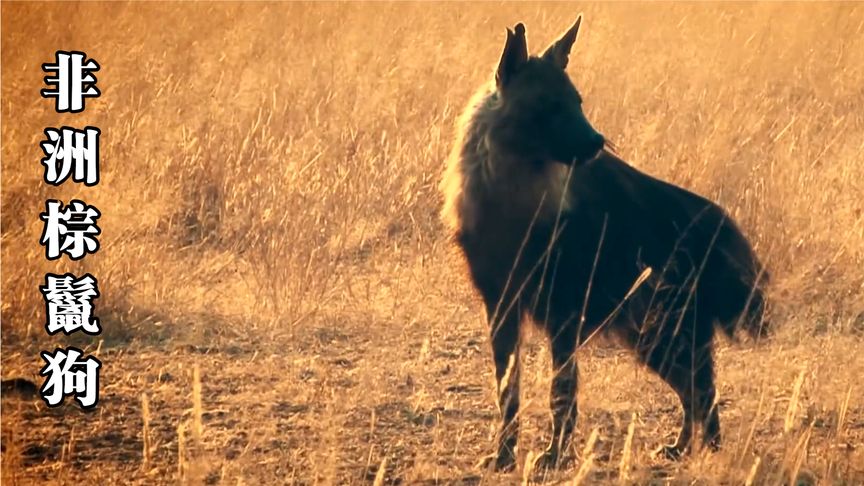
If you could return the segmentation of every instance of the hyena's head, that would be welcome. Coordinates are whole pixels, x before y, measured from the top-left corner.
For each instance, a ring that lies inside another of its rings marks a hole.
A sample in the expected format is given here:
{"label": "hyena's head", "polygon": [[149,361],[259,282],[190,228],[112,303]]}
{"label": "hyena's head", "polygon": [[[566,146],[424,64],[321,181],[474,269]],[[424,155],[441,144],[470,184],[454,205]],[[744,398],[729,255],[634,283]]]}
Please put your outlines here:
{"label": "hyena's head", "polygon": [[571,49],[576,39],[581,21],[581,14],[573,26],[539,56],[529,56],[524,27],[520,22],[512,31],[508,28],[506,41],[496,75],[499,106],[488,133],[492,145],[501,150],[534,161],[554,161],[569,164],[587,161],[594,157],[605,145],[604,137],[593,128],[584,115],[582,108],[582,98],[565,72]]}

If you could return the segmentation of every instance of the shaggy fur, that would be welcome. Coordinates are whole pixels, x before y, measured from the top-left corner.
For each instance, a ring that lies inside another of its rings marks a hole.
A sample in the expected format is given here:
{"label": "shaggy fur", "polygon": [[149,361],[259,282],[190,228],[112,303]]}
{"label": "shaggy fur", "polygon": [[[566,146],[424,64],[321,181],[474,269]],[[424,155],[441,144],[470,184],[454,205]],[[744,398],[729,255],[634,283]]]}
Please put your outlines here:
{"label": "shaggy fur", "polygon": [[528,57],[523,25],[517,25],[508,35],[494,83],[477,93],[460,121],[455,142],[442,185],[445,201],[442,216],[467,260],[470,276],[484,303],[491,336],[502,422],[492,463],[498,469],[513,468],[518,431],[520,325],[529,319],[545,330],[550,340],[554,372],[550,403],[553,417],[552,443],[540,460],[553,467],[566,447],[576,420],[577,366],[573,355],[578,346],[598,332],[614,335],[644,363],[666,381],[682,401],[684,420],[676,443],[661,450],[672,458],[690,449],[695,424],[703,429],[703,442],[712,448],[720,447],[719,419],[716,407],[712,347],[715,326],[731,337],[739,327],[758,337],[763,330],[763,287],[768,279],[746,238],[722,208],[702,197],[646,175],[604,149],[606,140],[584,118],[581,98],[564,69],[582,17],[539,57]]}

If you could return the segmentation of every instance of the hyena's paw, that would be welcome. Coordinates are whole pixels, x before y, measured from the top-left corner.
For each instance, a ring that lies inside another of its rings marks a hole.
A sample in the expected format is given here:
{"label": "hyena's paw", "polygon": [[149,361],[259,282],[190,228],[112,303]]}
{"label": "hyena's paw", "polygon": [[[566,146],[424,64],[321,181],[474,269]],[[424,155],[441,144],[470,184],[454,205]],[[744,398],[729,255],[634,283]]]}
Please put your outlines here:
{"label": "hyena's paw", "polygon": [[683,447],[676,444],[672,444],[670,445],[664,445],[662,446],[654,452],[654,456],[664,459],[672,461],[679,461],[685,456],[687,452],[686,447]]}
{"label": "hyena's paw", "polygon": [[562,467],[565,461],[556,448],[549,447],[542,453],[535,458],[532,464],[532,470],[539,471],[551,469],[558,469]]}
{"label": "hyena's paw", "polygon": [[709,437],[705,437],[704,444],[704,448],[712,452],[716,452],[720,451],[721,447],[721,437],[719,432],[714,435]]}
{"label": "hyena's paw", "polygon": [[508,472],[514,470],[516,465],[516,459],[514,453],[507,451],[502,451],[497,453],[493,453],[483,457],[479,460],[476,467],[479,469],[484,471],[491,470],[502,472]]}
{"label": "hyena's paw", "polygon": [[705,446],[708,450],[715,453],[720,451],[721,449],[721,443],[719,438],[715,438],[707,442]]}

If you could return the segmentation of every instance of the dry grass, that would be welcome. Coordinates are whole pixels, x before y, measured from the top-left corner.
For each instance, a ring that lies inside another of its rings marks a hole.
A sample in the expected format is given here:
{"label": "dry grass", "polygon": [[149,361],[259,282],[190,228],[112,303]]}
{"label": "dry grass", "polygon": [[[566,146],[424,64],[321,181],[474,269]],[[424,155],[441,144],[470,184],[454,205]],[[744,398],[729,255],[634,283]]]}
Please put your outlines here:
{"label": "dry grass", "polygon": [[[726,448],[676,464],[653,458],[649,452],[673,433],[679,417],[672,394],[626,354],[600,343],[581,350],[581,416],[576,447],[584,460],[546,478],[521,472],[499,476],[472,467],[489,449],[497,420],[486,336],[475,297],[438,221],[437,183],[451,140],[453,120],[473,91],[490,76],[503,41],[504,27],[524,20],[534,51],[552,39],[579,13],[570,5],[272,4],[2,3],[2,376],[37,379],[40,349],[75,343],[97,352],[104,365],[100,408],[86,415],[73,406],[47,410],[35,397],[3,395],[2,484],[85,481],[89,483],[485,483],[532,481],[749,483],[850,484],[864,482],[864,363],[859,356],[864,328],[864,109],[864,8],[858,4],[580,5],[587,18],[569,72],[587,100],[589,117],[637,167],[718,200],[739,220],[774,274],[774,339],[769,343],[720,346],[719,393]],[[39,139],[47,126],[90,124],[102,128],[102,180],[96,188],[42,184]],[[103,294],[95,303],[105,331],[101,337],[46,337],[39,285],[47,272],[93,273]],[[103,211],[101,251],[76,263],[46,261],[38,242],[45,199],[79,197]],[[78,115],[58,115],[40,95],[41,65],[58,49],[79,49],[99,61],[102,95]],[[548,356],[539,336],[532,337],[525,362],[523,458],[547,441]]]}

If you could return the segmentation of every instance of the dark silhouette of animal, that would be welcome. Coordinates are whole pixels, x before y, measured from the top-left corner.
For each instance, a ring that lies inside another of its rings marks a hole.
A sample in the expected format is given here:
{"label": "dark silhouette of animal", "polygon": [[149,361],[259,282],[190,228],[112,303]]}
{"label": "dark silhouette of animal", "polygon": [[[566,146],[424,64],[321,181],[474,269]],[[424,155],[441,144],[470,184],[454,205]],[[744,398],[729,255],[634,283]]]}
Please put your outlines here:
{"label": "dark silhouette of animal", "polygon": [[519,420],[520,330],[523,321],[532,321],[546,332],[550,341],[554,376],[551,392],[552,442],[540,459],[545,466],[557,466],[573,429],[577,414],[577,365],[574,354],[578,346],[598,332],[616,337],[675,391],[683,406],[683,423],[676,442],[660,450],[673,459],[690,450],[695,427],[703,429],[703,443],[716,450],[721,438],[715,391],[712,343],[716,328],[731,337],[740,328],[757,337],[763,333],[764,287],[768,278],[746,238],[722,208],[701,196],[641,173],[608,150],[606,139],[591,126],[582,111],[582,98],[564,71],[581,22],[582,17],[540,56],[528,56],[524,25],[509,30],[494,82],[478,92],[463,115],[441,187],[445,201],[442,215],[466,260],[471,279],[483,301],[490,331],[502,420],[491,462],[497,470],[514,467]]}

